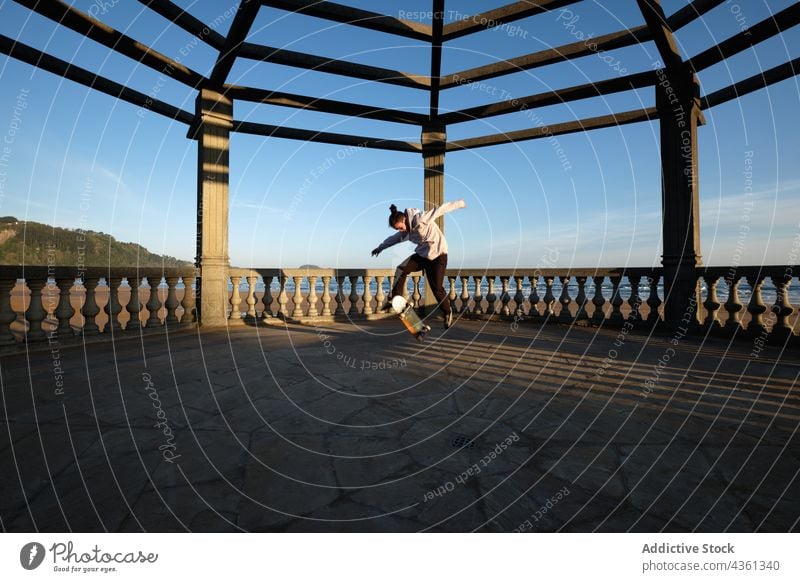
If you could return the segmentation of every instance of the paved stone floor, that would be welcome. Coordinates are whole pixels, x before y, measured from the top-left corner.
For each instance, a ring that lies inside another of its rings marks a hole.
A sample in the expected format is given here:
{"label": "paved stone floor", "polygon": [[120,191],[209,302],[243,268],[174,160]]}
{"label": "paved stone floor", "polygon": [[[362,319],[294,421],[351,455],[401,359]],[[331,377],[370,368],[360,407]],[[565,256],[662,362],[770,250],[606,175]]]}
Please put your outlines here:
{"label": "paved stone floor", "polygon": [[0,358],[2,409],[0,433],[0,524],[5,531],[517,531],[797,531],[800,514],[800,395],[797,389],[800,353],[771,346],[752,359],[753,342],[689,339],[632,334],[615,345],[618,331],[565,326],[463,321],[447,332],[436,326],[427,341],[420,345],[393,320],[324,325],[244,325],[227,329],[146,334],[119,340],[9,354]]}

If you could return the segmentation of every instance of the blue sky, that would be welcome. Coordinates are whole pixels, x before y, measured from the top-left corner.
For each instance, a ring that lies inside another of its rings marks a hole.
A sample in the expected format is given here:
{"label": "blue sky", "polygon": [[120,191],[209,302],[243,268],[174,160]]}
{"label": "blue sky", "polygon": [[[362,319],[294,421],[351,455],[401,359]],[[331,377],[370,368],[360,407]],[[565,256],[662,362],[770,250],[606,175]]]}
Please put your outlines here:
{"label": "blue sky", "polygon": [[[185,126],[58,77],[0,55],[0,139],[4,141],[7,166],[0,169],[0,214],[66,227],[99,230],[159,252],[191,260],[195,253],[196,144],[187,138]],[[465,198],[469,207],[446,217],[451,267],[540,267],[556,258],[559,267],[660,265],[659,124],[643,123],[535,141],[450,153],[446,159],[446,199]],[[422,156],[236,134],[231,138],[230,261],[236,266],[291,267],[306,263],[344,267],[389,267],[412,252],[411,244],[396,247],[373,259],[368,252],[390,233],[385,221],[389,205],[422,206]],[[706,111],[706,125],[699,129],[702,252],[706,264],[785,264],[791,261],[792,241],[800,232],[800,113],[798,79],[791,79]],[[555,11],[446,43],[442,59],[445,74],[576,41],[575,31],[596,36],[643,23],[634,3],[585,1],[570,7],[571,15]],[[262,7],[248,41],[419,74],[429,73],[429,57],[424,43]],[[195,92],[70,31],[7,0],[0,0],[0,33],[125,84],[192,112]],[[420,112],[427,112],[426,92],[240,59],[227,82]],[[580,59],[443,91],[440,108],[447,111],[614,77],[620,74],[594,54]],[[70,4],[204,74],[211,73],[217,52],[133,1],[80,0]],[[453,125],[447,130],[450,140],[483,135],[653,106],[652,88],[535,110],[535,115],[520,113]],[[241,103],[234,108],[237,119],[366,136],[419,140],[419,129],[412,126]],[[683,56],[692,56],[793,3],[788,0],[754,1],[726,2],[676,33]],[[699,74],[704,94],[799,56],[800,27],[794,28]],[[175,3],[226,34],[235,0],[183,0]],[[399,17],[426,19],[430,1],[376,2],[349,0],[341,2]],[[629,72],[649,70],[658,56],[653,43],[610,53]],[[448,0],[444,10],[449,21],[506,4],[502,1]],[[685,0],[662,1],[667,15],[686,4]]]}

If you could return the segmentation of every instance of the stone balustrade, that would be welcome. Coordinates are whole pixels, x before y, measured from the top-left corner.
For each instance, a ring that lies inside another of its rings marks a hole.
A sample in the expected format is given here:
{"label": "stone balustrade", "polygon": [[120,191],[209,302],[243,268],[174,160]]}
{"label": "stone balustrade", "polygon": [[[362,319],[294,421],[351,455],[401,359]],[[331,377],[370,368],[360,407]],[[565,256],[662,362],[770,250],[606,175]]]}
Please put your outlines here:
{"label": "stone balustrade", "polygon": [[[47,341],[56,335],[59,339],[160,329],[196,323],[194,284],[198,273],[194,269],[120,268],[87,268],[81,272],[71,267],[23,267],[0,266],[0,346]],[[454,311],[461,317],[476,319],[496,318],[522,322],[641,327],[662,323],[664,295],[662,269],[448,269],[445,284]],[[380,309],[386,304],[395,273],[389,269],[230,269],[229,323],[374,319],[388,316]],[[794,277],[791,266],[725,268],[721,267],[698,268],[697,275],[701,301],[684,322],[673,322],[673,327],[691,323],[692,331],[723,336],[763,337],[764,341],[780,342],[797,337],[797,313],[788,293]],[[423,272],[409,275],[405,296],[419,303],[425,288]]]}
{"label": "stone balustrade", "polygon": [[34,343],[83,337],[160,330],[183,324],[196,323],[196,299],[194,288],[197,272],[192,268],[114,268],[91,267],[79,269],[74,267],[28,267],[0,266],[0,346],[14,345],[20,342]]}

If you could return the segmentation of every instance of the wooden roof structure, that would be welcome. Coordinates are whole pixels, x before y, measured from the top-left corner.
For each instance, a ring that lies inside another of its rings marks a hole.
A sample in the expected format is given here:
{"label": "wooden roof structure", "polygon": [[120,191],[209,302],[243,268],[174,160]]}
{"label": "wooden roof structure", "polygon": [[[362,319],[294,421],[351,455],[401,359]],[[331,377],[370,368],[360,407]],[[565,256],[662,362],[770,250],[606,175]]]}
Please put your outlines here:
{"label": "wooden roof structure", "polygon": [[[219,52],[215,65],[207,77],[166,56],[60,0],[14,0],[25,7],[193,89],[212,86],[236,100],[421,126],[432,121],[447,125],[652,86],[658,82],[656,71],[643,71],[609,79],[440,114],[438,101],[442,92],[463,84],[477,82],[596,53],[653,41],[667,69],[689,68],[693,73],[704,70],[800,23],[800,1],[698,54],[683,59],[676,47],[672,34],[719,5],[725,0],[694,0],[670,16],[665,15],[658,0],[637,0],[646,24],[593,38],[593,44],[579,41],[462,71],[442,73],[442,44],[454,39],[577,3],[581,0],[522,0],[448,24],[443,22],[444,0],[432,0],[433,23],[428,25],[326,1],[308,0],[241,0],[227,35],[222,35],[169,0],[137,0]],[[430,75],[419,75],[246,42],[260,7],[264,6],[430,43]],[[249,59],[427,91],[431,102],[428,115],[419,113],[276,91],[262,87],[245,87],[226,82],[236,59]],[[191,126],[196,120],[196,115],[96,74],[1,34],[0,52],[60,76]],[[282,138],[421,153],[421,143],[333,133],[235,120],[232,131]],[[798,58],[700,97],[703,110],[796,75]],[[644,108],[551,125],[549,136],[657,119],[656,108]],[[446,142],[447,152],[544,137],[539,128],[522,128],[516,131]]]}

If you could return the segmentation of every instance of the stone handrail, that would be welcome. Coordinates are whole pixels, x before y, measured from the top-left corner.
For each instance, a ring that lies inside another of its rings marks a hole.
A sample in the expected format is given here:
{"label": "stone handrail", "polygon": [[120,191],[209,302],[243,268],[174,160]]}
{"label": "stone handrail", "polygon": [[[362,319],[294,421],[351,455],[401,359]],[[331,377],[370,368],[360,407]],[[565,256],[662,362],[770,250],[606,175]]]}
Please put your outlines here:
{"label": "stone handrail", "polygon": [[[0,266],[0,346],[45,340],[159,329],[196,323],[195,283],[199,273],[195,268],[119,267],[40,267]],[[448,269],[444,283],[455,312],[462,317],[637,327],[657,325],[663,318],[663,272],[661,268],[567,269],[550,268]],[[326,269],[230,268],[229,322],[317,321],[380,318],[395,276],[393,269]],[[788,290],[795,277],[792,266],[747,266],[735,268],[711,267],[697,268],[698,289],[705,286],[699,304],[687,320],[693,331],[729,336],[762,337],[770,342],[796,338],[797,311],[790,302]],[[422,271],[409,275],[405,295],[419,304],[426,291]],[[769,281],[777,296],[768,306],[763,299],[764,282]],[[753,291],[745,302],[740,298],[740,285]]]}
{"label": "stone handrail", "polygon": [[[0,346],[14,345],[21,340],[30,343],[72,339],[78,335],[88,336],[159,329],[196,322],[194,283],[199,273],[193,268],[115,267],[0,266]],[[183,290],[178,289],[179,281],[185,285]],[[167,288],[159,290],[163,282]]]}

